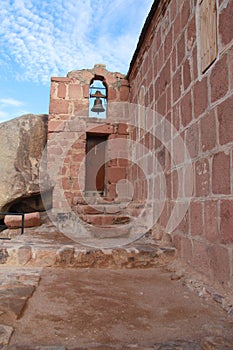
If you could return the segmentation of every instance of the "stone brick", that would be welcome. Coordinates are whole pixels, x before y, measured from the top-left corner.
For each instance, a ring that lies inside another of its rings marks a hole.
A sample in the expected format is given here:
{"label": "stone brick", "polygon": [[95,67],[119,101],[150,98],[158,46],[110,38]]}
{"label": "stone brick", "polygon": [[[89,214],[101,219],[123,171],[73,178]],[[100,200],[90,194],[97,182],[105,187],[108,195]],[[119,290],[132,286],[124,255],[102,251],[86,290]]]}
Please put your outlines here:
{"label": "stone brick", "polygon": [[198,76],[198,68],[197,53],[197,45],[195,45],[192,51],[192,66],[193,76],[193,80],[196,80]]}
{"label": "stone brick", "polygon": [[220,235],[221,243],[228,244],[232,244],[233,242],[233,214],[232,216],[233,210],[233,200],[222,200],[220,203]]}
{"label": "stone brick", "polygon": [[177,198],[178,192],[178,175],[177,170],[174,170],[172,173],[171,182],[172,180],[172,198],[175,199]]}
{"label": "stone brick", "polygon": [[196,40],[196,28],[195,15],[194,15],[188,26],[187,35],[187,46],[188,50],[190,50],[195,42]]}
{"label": "stone brick", "polygon": [[52,155],[59,156],[63,154],[63,152],[62,148],[58,146],[54,147],[55,146],[50,146],[49,149],[49,153]]}
{"label": "stone brick", "polygon": [[173,103],[177,101],[180,97],[181,93],[181,87],[182,83],[181,78],[181,69],[178,69],[173,78],[173,84],[172,82],[173,92]]}
{"label": "stone brick", "polygon": [[109,87],[108,92],[108,100],[111,101],[115,100],[117,97],[116,89],[114,89],[111,87]]}
{"label": "stone brick", "polygon": [[185,127],[191,122],[192,118],[192,100],[191,91],[188,92],[188,93],[184,95],[181,101],[181,115],[182,125]]}
{"label": "stone brick", "polygon": [[73,100],[73,108],[72,113],[76,115],[76,116],[87,117],[89,116],[88,102],[87,98],[85,102],[85,100],[78,100],[80,101]]}
{"label": "stone brick", "polygon": [[204,115],[200,122],[201,138],[201,143],[202,151],[205,152],[205,151],[213,149],[216,145],[216,120],[214,110],[213,110],[208,114]]}
{"label": "stone brick", "polygon": [[148,94],[149,98],[148,96],[149,99],[147,104],[145,100],[145,103],[146,107],[147,105],[151,105],[154,101],[154,87],[152,83],[149,88],[149,96]]}
{"label": "stone brick", "polygon": [[182,8],[180,9],[181,17],[181,27],[183,28],[187,25],[190,15],[190,1],[184,1]]}
{"label": "stone brick", "polygon": [[165,116],[166,112],[166,95],[164,92],[159,98],[157,102],[157,111],[161,116]]}
{"label": "stone brick", "polygon": [[63,177],[62,180],[62,189],[65,190],[70,190],[72,187],[73,183],[73,179],[70,177],[71,178]]}
{"label": "stone brick", "polygon": [[190,60],[188,59],[187,58],[183,65],[183,86],[185,91],[189,86],[191,82],[191,77],[190,64]]}
{"label": "stone brick", "polygon": [[218,111],[219,131],[219,141],[221,145],[228,143],[233,141],[233,96],[232,96],[226,100],[219,105],[218,107]]}
{"label": "stone brick", "polygon": [[207,274],[209,271],[210,264],[209,251],[208,247],[205,242],[201,242],[194,240],[193,241],[193,265],[200,271]]}
{"label": "stone brick", "polygon": [[111,199],[111,198],[115,198],[116,196],[116,185],[114,184],[108,184],[107,187],[107,197]]}
{"label": "stone brick", "polygon": [[212,190],[214,194],[230,194],[231,189],[230,184],[230,155],[223,152],[221,152],[215,155],[214,154],[212,169]]}
{"label": "stone brick", "polygon": [[186,261],[184,262],[191,263],[192,265],[193,259],[192,242],[191,238],[182,237],[181,240],[181,257]]}
{"label": "stone brick", "polygon": [[179,66],[183,60],[183,59],[185,55],[185,37],[184,32],[183,32],[177,44],[177,50],[178,66]]}
{"label": "stone brick", "polygon": [[179,136],[173,140],[173,149],[172,160],[176,166],[184,162],[185,154],[185,150],[183,146],[183,144]]}
{"label": "stone brick", "polygon": [[204,226],[205,236],[208,241],[212,243],[217,242],[219,238],[218,225],[218,212],[217,201],[211,200],[209,200],[204,202]]}
{"label": "stone brick", "polygon": [[82,90],[83,92],[82,93],[84,98],[89,98],[89,90],[90,88],[88,84],[82,86]]}
{"label": "stone brick", "polygon": [[197,117],[205,111],[207,107],[208,99],[208,95],[207,78],[203,78],[201,81],[197,81],[195,85],[194,86],[194,109],[195,117]]}
{"label": "stone brick", "polygon": [[125,167],[126,168],[129,164],[129,160],[127,159],[122,159],[120,158],[117,160],[119,167]]}
{"label": "stone brick", "polygon": [[129,88],[125,86],[121,86],[120,89],[120,100],[123,101],[128,101],[129,95]]}
{"label": "stone brick", "polygon": [[129,134],[128,129],[128,124],[124,123],[119,123],[118,126],[118,134],[123,135],[127,135]]}
{"label": "stone brick", "polygon": [[71,82],[71,78],[63,77],[51,77],[51,82],[60,82],[67,83]]}
{"label": "stone brick", "polygon": [[186,130],[185,135],[185,142],[188,152],[189,150],[189,155],[191,158],[195,158],[198,155],[199,151],[199,126],[198,124],[194,124]]}
{"label": "stone brick", "polygon": [[190,212],[190,232],[192,236],[201,235],[204,233],[203,218],[203,206],[202,202],[192,202],[191,201],[189,210]]}
{"label": "stone brick", "polygon": [[179,12],[175,20],[173,27],[173,39],[175,43],[180,33],[181,27],[181,17]]}
{"label": "stone brick", "polygon": [[161,214],[159,218],[159,224],[164,228],[165,228],[168,222],[169,215],[168,212],[168,205],[166,201],[165,201],[163,209]]}
{"label": "stone brick", "polygon": [[85,155],[82,153],[77,153],[79,154],[75,154],[72,156],[72,160],[70,161],[77,162],[82,162],[84,159]]}
{"label": "stone brick", "polygon": [[219,33],[221,38],[222,44],[226,45],[232,40],[233,36],[233,25],[232,27],[233,19],[233,2],[231,1],[230,0],[225,8],[223,8],[223,9],[219,16]]}
{"label": "stone brick", "polygon": [[200,159],[202,160],[198,160],[195,164],[195,176],[196,192],[196,196],[199,197],[208,196],[210,193],[210,173],[209,160],[207,159]]}
{"label": "stone brick", "polygon": [[65,98],[66,96],[66,85],[64,83],[60,83],[58,86],[58,97],[61,98]]}
{"label": "stone brick", "polygon": [[[41,221],[40,214],[39,212],[34,212],[32,213],[28,213],[24,215],[24,228],[37,226],[41,225]],[[4,219],[4,223],[10,228],[12,228],[16,226],[21,226],[22,224],[22,216],[20,215],[6,215]]]}
{"label": "stone brick", "polygon": [[[170,70],[170,60],[168,60],[166,64],[162,70],[160,74],[160,94],[161,96],[162,92],[164,92],[171,79]],[[153,99],[153,96],[152,97]]]}
{"label": "stone brick", "polygon": [[227,59],[227,55],[225,54],[214,66],[211,72],[210,80],[211,92],[211,102],[215,102],[217,100],[221,98],[227,93],[228,89],[228,70]]}
{"label": "stone brick", "polygon": [[114,133],[114,129],[113,125],[107,124],[101,124],[97,126],[95,125],[97,124],[88,124],[88,126],[87,131],[92,133],[101,134],[112,134]]}
{"label": "stone brick", "polygon": [[69,98],[72,99],[79,99],[83,97],[82,94],[82,87],[80,85],[76,84],[70,84],[69,87]]}
{"label": "stone brick", "polygon": [[64,126],[65,126],[64,122],[61,120],[53,120],[48,122],[48,132],[59,132],[64,130]]}
{"label": "stone brick", "polygon": [[126,175],[126,170],[127,169],[118,167],[114,168],[112,167],[108,169],[108,182],[111,183],[117,183],[119,180],[124,179],[125,179]]}
{"label": "stone brick", "polygon": [[176,16],[177,12],[176,0],[172,0],[170,6],[170,12],[171,22],[173,21]]}
{"label": "stone brick", "polygon": [[172,111],[172,125],[174,129],[175,127],[175,130],[179,131],[181,123],[180,122],[180,104],[179,102],[173,106]]}
{"label": "stone brick", "polygon": [[171,111],[170,113],[171,107],[171,85],[169,85],[166,90],[166,103],[167,108],[166,110],[168,114],[169,112],[170,116],[170,120],[171,122]]}
{"label": "stone brick", "polygon": [[57,100],[51,99],[50,102],[49,113],[52,114],[68,114],[69,112],[69,101],[63,100]]}
{"label": "stone brick", "polygon": [[171,178],[171,172],[170,174],[166,174],[165,176],[166,186],[166,195],[169,200],[171,197],[172,188],[170,187],[172,187]]}
{"label": "stone brick", "polygon": [[186,213],[180,223],[179,222],[178,230],[183,233],[183,234],[187,236],[189,228],[189,217],[188,213]]}
{"label": "stone brick", "polygon": [[168,58],[171,53],[172,41],[172,27],[166,37],[164,45],[164,54],[165,60]]}
{"label": "stone brick", "polygon": [[177,50],[175,46],[172,51],[171,62],[172,73],[173,72],[175,72],[177,67]]}
{"label": "stone brick", "polygon": [[210,266],[213,272],[213,276],[218,282],[224,286],[225,285],[230,281],[231,274],[230,273],[230,259],[228,250],[224,247],[222,247],[218,245],[214,245],[209,248],[210,260]]}

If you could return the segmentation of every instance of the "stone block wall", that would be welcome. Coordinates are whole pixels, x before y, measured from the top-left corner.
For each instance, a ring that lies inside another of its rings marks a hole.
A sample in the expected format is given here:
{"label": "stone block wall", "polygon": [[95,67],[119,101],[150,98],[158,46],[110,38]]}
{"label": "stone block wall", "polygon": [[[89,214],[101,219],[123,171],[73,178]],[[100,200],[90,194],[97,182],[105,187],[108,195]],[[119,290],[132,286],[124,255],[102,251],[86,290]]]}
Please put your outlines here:
{"label": "stone block wall", "polygon": [[[160,1],[143,33],[143,38],[139,43],[137,54],[132,60],[128,76],[130,84],[130,102],[137,104],[141,103],[140,96],[143,86],[145,106],[158,115],[150,119],[150,113],[144,114],[144,125],[147,130],[139,136],[137,130],[133,133],[134,139],[147,146],[148,153],[154,152],[157,166],[149,164],[155,174],[149,180],[153,184],[149,184],[159,199],[164,188],[162,181],[166,184],[166,200],[157,224],[165,229],[173,209],[182,194],[178,194],[179,182],[183,181],[181,188],[184,195],[187,189],[184,179],[188,164],[192,164],[193,178],[193,186],[190,204],[182,220],[171,234],[180,257],[200,271],[205,273],[223,286],[232,286],[233,228],[233,163],[232,157],[233,137],[233,28],[232,24],[233,0],[220,0],[216,2],[218,18],[218,57],[203,74],[200,68],[199,38],[197,25],[198,13],[196,0],[173,0],[169,1]],[[145,179],[132,166],[129,177],[143,190]],[[187,150],[175,146],[179,136],[186,146]],[[169,123],[159,123],[161,117]],[[170,123],[172,128],[165,129]]]}
{"label": "stone block wall", "polygon": [[[105,195],[108,199],[112,199],[116,197],[116,185],[119,180],[126,178],[127,168],[127,157],[125,147],[121,146],[122,141],[128,137],[127,115],[119,109],[114,107],[119,103],[127,101],[129,93],[129,87],[124,75],[107,71],[105,66],[97,64],[93,69],[86,69],[75,71],[68,73],[67,77],[51,77],[50,107],[49,111],[48,132],[47,157],[47,168],[51,183],[54,188],[53,195],[53,210],[60,212],[70,212],[72,206],[76,205],[85,194],[85,180],[86,142],[88,133],[107,137],[109,141],[113,139],[119,139],[119,144],[117,150],[111,150],[111,142],[108,142],[106,160],[106,184]],[[108,107],[106,119],[94,118],[88,116],[89,106],[89,89],[93,79],[100,79],[107,85],[107,95]]]}

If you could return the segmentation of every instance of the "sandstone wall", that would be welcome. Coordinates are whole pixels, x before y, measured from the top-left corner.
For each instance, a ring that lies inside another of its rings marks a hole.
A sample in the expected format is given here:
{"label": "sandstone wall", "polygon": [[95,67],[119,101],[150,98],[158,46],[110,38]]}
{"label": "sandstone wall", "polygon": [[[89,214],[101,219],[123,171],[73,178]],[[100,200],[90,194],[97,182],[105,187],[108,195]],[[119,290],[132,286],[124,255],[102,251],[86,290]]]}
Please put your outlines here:
{"label": "sandstone wall", "polygon": [[[158,222],[162,227],[166,226],[178,196],[178,173],[184,176],[185,169],[188,161],[187,154],[180,151],[175,165],[171,160],[170,146],[175,144],[177,137],[181,136],[189,151],[193,172],[194,185],[190,205],[181,223],[172,233],[173,241],[181,258],[223,285],[232,287],[233,200],[232,202],[233,188],[232,184],[233,174],[232,164],[233,128],[233,34],[232,26],[233,0],[217,0],[218,21],[218,55],[216,61],[202,74],[200,70],[199,43],[197,24],[197,15],[196,1],[186,0],[173,0],[169,1],[161,1],[148,28],[135,60],[131,66],[129,76],[130,88],[130,103],[140,103],[141,86],[144,86],[144,104],[157,112],[175,127],[175,131],[167,132],[163,127],[160,132],[163,141],[142,132],[140,136],[140,142],[148,147],[149,151],[153,151],[162,168],[157,168],[155,181],[151,188],[161,192],[160,183],[164,175],[166,181],[167,199]],[[144,180],[132,167],[131,177],[137,185],[139,199],[143,192]],[[144,123],[150,131],[160,127],[145,116]],[[138,138],[134,132],[134,139]]]}

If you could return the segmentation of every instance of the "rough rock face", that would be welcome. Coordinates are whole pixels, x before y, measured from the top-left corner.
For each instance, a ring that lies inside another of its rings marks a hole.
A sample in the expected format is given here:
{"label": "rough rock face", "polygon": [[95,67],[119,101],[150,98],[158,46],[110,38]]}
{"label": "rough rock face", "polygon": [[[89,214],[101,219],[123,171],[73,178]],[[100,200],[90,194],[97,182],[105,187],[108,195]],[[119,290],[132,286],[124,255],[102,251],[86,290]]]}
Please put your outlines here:
{"label": "rough rock face", "polygon": [[[8,211],[11,206],[21,200],[29,199],[29,202],[33,202],[31,198],[35,198],[35,201],[38,201],[37,196],[40,196],[39,177],[39,169],[41,156],[47,141],[47,127],[48,115],[38,115],[28,114],[0,124],[0,201],[0,211]],[[35,205],[35,210],[38,209],[38,205]]]}

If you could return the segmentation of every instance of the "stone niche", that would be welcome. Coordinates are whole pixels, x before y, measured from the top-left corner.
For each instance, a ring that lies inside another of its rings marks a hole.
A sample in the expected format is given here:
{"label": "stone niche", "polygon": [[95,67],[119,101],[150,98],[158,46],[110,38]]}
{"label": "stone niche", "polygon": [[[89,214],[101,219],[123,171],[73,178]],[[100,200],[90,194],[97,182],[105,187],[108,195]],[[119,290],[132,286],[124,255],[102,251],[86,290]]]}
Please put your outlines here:
{"label": "stone niche", "polygon": [[[99,195],[108,200],[114,200],[117,196],[117,183],[127,177],[128,153],[127,140],[130,139],[130,132],[128,123],[127,106],[129,87],[127,79],[120,73],[108,71],[104,65],[98,64],[92,69],[75,70],[68,73],[66,77],[51,77],[50,103],[48,127],[47,162],[47,168],[50,180],[54,188],[53,197],[53,211],[63,212],[70,211],[71,206],[75,206],[85,197]],[[96,117],[89,117],[90,87],[94,80],[100,80],[106,88],[106,115],[104,119]]]}

